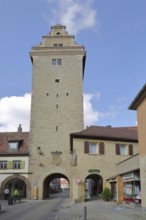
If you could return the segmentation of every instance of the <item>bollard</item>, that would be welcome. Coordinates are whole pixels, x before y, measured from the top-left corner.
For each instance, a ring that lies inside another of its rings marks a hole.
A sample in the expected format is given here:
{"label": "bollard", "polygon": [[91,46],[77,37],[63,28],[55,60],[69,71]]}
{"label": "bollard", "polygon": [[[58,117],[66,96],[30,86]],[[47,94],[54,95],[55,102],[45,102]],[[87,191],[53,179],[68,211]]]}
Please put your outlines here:
{"label": "bollard", "polygon": [[87,207],[84,207],[84,220],[87,220]]}

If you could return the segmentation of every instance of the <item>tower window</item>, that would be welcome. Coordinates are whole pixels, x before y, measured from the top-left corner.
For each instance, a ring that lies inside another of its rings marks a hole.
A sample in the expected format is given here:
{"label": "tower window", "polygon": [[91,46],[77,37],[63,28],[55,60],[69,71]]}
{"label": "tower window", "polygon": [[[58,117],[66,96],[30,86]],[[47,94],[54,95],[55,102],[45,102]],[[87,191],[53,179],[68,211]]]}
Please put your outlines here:
{"label": "tower window", "polygon": [[58,104],[56,104],[56,109],[58,109]]}
{"label": "tower window", "polygon": [[63,47],[63,44],[61,43],[54,43],[53,46],[56,47]]}
{"label": "tower window", "polygon": [[66,93],[66,96],[68,96],[68,93]]}
{"label": "tower window", "polygon": [[56,126],[56,131],[58,131],[58,126]]}
{"label": "tower window", "polygon": [[47,96],[49,96],[49,93],[47,93]]}
{"label": "tower window", "polygon": [[59,83],[59,79],[55,79],[55,83]]}
{"label": "tower window", "polygon": [[62,65],[62,59],[60,58],[53,58],[52,60],[52,64],[53,66],[56,65]]}
{"label": "tower window", "polygon": [[56,97],[60,96],[58,95],[60,94],[56,94]]}

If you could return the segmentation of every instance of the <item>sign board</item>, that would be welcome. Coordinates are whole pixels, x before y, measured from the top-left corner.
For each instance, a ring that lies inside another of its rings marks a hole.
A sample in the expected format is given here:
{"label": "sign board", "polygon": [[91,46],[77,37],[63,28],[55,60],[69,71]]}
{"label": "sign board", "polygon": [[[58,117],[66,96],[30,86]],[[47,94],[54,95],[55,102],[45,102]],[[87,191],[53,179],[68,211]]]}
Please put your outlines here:
{"label": "sign board", "polygon": [[81,183],[81,178],[79,177],[78,176],[75,180],[76,183],[79,184]]}
{"label": "sign board", "polygon": [[96,173],[100,173],[100,170],[96,169],[91,169],[87,171],[90,173],[94,173],[92,172]]}
{"label": "sign board", "polygon": [[140,176],[139,175],[134,173],[135,172],[130,172],[132,173],[124,174],[122,178],[123,180],[123,182],[134,181],[139,181],[140,180]]}

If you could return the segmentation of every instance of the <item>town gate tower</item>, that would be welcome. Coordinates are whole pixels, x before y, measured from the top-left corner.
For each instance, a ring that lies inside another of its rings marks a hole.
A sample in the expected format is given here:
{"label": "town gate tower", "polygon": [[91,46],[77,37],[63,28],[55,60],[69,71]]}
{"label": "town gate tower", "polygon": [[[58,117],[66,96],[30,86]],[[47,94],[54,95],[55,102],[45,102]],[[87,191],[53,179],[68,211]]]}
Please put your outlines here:
{"label": "town gate tower", "polygon": [[42,38],[42,42],[37,46],[32,47],[30,54],[31,61],[33,66],[32,83],[31,117],[30,132],[30,180],[32,184],[32,188],[31,197],[37,196],[40,199],[47,197],[49,180],[50,181],[49,177],[66,177],[70,184],[70,190],[72,190],[72,183],[74,175],[74,167],[72,161],[72,155],[70,151],[70,133],[82,131],[83,127],[83,79],[86,53],[84,47],[75,42],[74,36],[68,34],[65,27],[61,25],[56,25],[51,28],[50,33]]}

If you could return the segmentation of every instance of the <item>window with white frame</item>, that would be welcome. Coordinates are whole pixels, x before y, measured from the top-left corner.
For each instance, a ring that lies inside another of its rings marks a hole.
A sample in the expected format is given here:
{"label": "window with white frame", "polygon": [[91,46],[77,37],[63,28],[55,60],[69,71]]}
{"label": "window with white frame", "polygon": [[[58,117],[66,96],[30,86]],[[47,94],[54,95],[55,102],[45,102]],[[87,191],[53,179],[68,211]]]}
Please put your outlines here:
{"label": "window with white frame", "polygon": [[11,151],[17,151],[18,149],[19,142],[17,141],[15,142],[9,142],[8,145],[8,150]]}
{"label": "window with white frame", "polygon": [[21,161],[19,160],[15,160],[17,161],[13,161],[13,169],[20,169],[21,167]]}
{"label": "window with white frame", "polygon": [[93,142],[85,141],[84,144],[84,153],[89,154],[93,154],[104,155],[105,153],[105,149],[104,151],[105,146],[104,148],[104,142]]}
{"label": "window with white frame", "polygon": [[99,152],[99,147],[98,143],[90,142],[89,145],[89,153],[94,154],[98,154]]}
{"label": "window with white frame", "polygon": [[129,144],[125,143],[127,144],[123,143],[116,143],[115,145],[116,149],[115,147],[116,151],[116,155],[124,155],[122,156],[127,155],[133,155],[133,144]]}
{"label": "window with white frame", "polygon": [[62,59],[60,58],[53,58],[52,60],[52,64],[53,66],[56,65],[62,65]]}
{"label": "window with white frame", "polygon": [[123,144],[121,144],[119,145],[120,151],[120,155],[127,155],[128,154],[127,145]]}
{"label": "window with white frame", "polygon": [[0,169],[7,169],[7,161],[0,161]]}

